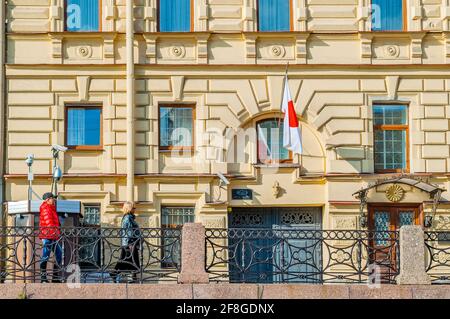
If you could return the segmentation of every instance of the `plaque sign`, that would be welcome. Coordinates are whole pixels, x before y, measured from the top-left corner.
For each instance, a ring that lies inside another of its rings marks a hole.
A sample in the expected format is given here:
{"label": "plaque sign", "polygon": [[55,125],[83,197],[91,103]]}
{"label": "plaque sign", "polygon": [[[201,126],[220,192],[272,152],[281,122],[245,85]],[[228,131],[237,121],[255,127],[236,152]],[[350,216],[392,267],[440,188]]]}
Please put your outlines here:
{"label": "plaque sign", "polygon": [[232,199],[235,200],[249,200],[253,199],[253,193],[251,189],[232,189]]}

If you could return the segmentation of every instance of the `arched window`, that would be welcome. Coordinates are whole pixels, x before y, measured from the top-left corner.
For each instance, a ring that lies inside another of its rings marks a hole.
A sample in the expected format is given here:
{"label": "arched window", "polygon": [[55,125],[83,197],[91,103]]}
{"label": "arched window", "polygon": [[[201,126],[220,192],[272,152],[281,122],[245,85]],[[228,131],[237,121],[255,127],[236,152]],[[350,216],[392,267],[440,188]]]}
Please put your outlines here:
{"label": "arched window", "polygon": [[257,122],[257,145],[258,163],[284,163],[292,161],[292,155],[290,151],[283,147],[283,121],[276,118],[269,119]]}

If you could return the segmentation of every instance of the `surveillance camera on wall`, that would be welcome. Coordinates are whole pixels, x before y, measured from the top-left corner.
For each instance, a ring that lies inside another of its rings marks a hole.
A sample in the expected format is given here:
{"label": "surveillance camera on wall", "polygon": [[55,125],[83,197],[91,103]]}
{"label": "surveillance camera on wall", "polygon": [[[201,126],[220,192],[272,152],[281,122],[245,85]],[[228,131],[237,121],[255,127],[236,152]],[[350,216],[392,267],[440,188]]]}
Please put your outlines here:
{"label": "surveillance camera on wall", "polygon": [[56,145],[52,145],[52,150],[61,151],[61,152],[65,152],[69,149],[67,147],[55,144]]}
{"label": "surveillance camera on wall", "polygon": [[26,159],[25,161],[28,166],[31,166],[33,164],[34,160],[34,154],[28,154]]}
{"label": "surveillance camera on wall", "polygon": [[222,173],[218,172],[217,175],[219,177],[223,184],[228,185],[230,184],[230,182]]}

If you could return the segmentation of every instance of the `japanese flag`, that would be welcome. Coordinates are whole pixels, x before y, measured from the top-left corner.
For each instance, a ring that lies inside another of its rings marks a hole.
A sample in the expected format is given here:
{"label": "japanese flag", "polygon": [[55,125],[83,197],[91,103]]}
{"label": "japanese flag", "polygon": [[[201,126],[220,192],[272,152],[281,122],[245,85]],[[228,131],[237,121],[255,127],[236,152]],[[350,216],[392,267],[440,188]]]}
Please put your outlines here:
{"label": "japanese flag", "polygon": [[281,109],[284,114],[284,121],[283,142],[283,146],[295,154],[302,154],[302,144],[300,131],[299,124],[297,116],[291,96],[288,83],[288,79],[286,75],[285,81],[283,98],[282,105],[282,109]]}

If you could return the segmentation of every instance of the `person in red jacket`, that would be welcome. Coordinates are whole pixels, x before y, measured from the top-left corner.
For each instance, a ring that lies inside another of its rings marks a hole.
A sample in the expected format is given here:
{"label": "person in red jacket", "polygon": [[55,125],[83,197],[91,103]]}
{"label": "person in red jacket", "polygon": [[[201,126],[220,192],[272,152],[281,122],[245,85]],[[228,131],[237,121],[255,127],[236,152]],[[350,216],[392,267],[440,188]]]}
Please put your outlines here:
{"label": "person in red jacket", "polygon": [[61,235],[60,226],[60,222],[57,214],[55,196],[51,193],[45,193],[43,196],[43,202],[40,207],[39,228],[39,237],[42,241],[43,246],[42,251],[42,256],[40,262],[40,268],[41,282],[43,283],[48,282],[47,277],[47,263],[50,257],[51,252],[55,254],[56,263],[54,264],[52,282],[61,282],[61,273],[62,251],[61,247],[58,241]]}

